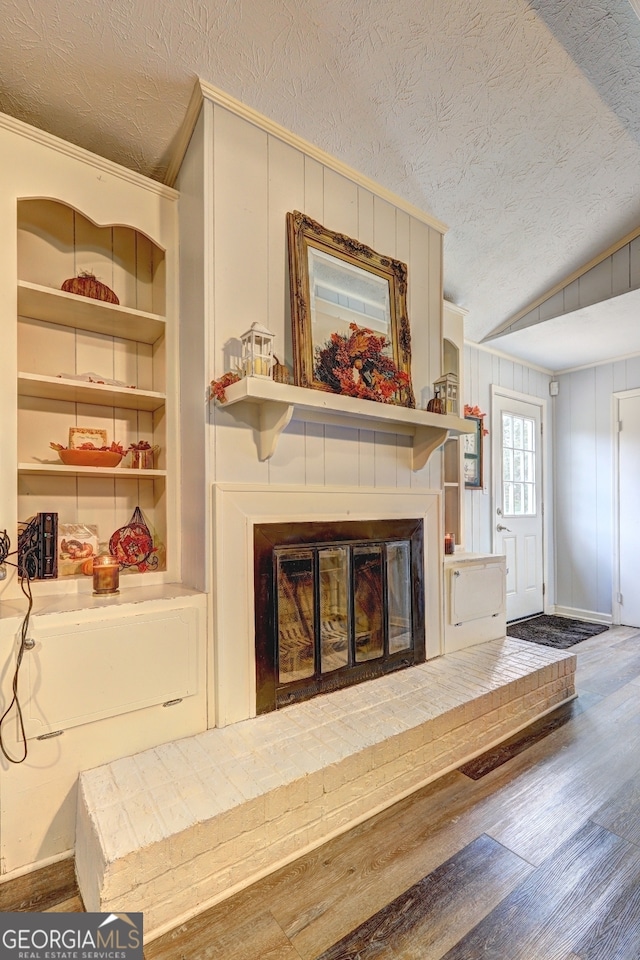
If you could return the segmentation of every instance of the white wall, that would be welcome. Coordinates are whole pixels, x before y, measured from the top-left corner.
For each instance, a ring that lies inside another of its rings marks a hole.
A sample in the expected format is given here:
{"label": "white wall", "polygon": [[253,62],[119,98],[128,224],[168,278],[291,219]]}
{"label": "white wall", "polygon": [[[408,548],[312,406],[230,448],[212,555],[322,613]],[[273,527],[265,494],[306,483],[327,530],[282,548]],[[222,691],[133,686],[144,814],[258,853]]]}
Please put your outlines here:
{"label": "white wall", "polygon": [[588,611],[608,616],[612,611],[613,516],[613,453],[611,398],[614,392],[640,387],[640,356],[588,368],[559,376],[559,396],[554,400],[555,424],[555,501],[556,505],[555,536],[557,559],[557,605],[577,611]]}
{"label": "white wall", "polygon": [[550,375],[534,368],[467,343],[464,352],[464,391],[463,404],[476,405],[486,414],[485,425],[490,432],[484,441],[484,488],[480,490],[465,490],[465,546],[468,551],[490,553],[492,549],[491,476],[492,443],[491,424],[491,384],[500,386],[539,398],[548,398]]}

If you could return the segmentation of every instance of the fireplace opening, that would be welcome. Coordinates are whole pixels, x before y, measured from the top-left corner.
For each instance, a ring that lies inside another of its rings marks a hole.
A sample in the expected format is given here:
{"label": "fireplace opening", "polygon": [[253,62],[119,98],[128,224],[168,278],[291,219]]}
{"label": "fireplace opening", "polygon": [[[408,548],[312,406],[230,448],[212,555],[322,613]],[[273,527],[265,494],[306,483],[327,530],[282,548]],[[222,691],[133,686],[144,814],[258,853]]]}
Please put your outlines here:
{"label": "fireplace opening", "polygon": [[360,521],[333,523],[258,524],[254,528],[256,670],[257,712],[262,713],[335,689],[367,680],[425,660],[423,564],[423,524],[421,519],[385,521]]}

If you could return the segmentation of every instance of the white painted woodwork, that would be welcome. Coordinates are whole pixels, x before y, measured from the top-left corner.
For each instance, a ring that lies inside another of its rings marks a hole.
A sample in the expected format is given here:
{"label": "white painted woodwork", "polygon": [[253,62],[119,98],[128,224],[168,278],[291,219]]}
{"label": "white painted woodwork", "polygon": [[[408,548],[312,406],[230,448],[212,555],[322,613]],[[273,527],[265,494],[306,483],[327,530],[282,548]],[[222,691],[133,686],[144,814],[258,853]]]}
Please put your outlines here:
{"label": "white painted woodwork", "polygon": [[81,382],[65,378],[46,376],[33,373],[19,372],[17,379],[19,396],[28,396],[42,399],[66,401],[74,403],[88,403],[134,410],[142,410],[152,413],[162,408],[166,402],[166,396],[160,392],[136,390],[102,384]]}
{"label": "white painted woodwork", "polygon": [[[468,552],[489,553],[493,552],[493,539],[494,515],[491,501],[493,432],[490,425],[492,385],[518,391],[542,399],[548,399],[551,376],[525,364],[519,363],[467,342],[464,348],[464,394],[462,402],[479,408],[486,413],[485,424],[490,433],[484,439],[484,488],[464,491],[465,548]],[[553,510],[547,497],[545,520],[549,530],[553,530]],[[547,572],[553,585],[553,551],[549,551]]]}
{"label": "white painted woodwork", "polygon": [[450,653],[489,640],[504,637],[506,632],[506,558],[499,555],[462,554],[444,557],[444,653]]}
{"label": "white painted woodwork", "polygon": [[553,400],[555,425],[554,450],[556,589],[556,604],[569,615],[578,616],[580,610],[589,619],[611,618],[615,611],[612,600],[618,588],[616,584],[617,549],[614,519],[616,443],[612,413],[612,394],[640,388],[640,359],[635,357],[613,363],[607,363],[558,376],[559,392]]}
{"label": "white painted woodwork", "polygon": [[640,624],[640,592],[638,588],[638,568],[640,560],[640,504],[637,481],[640,465],[640,390],[616,395],[614,406],[614,434],[616,438],[615,482],[616,504],[616,533],[614,541],[617,545],[617,555],[614,559],[614,570],[617,587],[614,593],[614,622],[632,626]]}
{"label": "white painted woodwork", "polygon": [[[168,521],[165,491],[168,456],[167,444],[176,442],[167,432],[166,408],[175,402],[163,392],[167,382],[165,252],[134,227],[98,226],[63,201],[19,199],[17,204],[18,336],[18,517],[25,520],[39,509],[52,509],[46,483],[34,499],[34,488],[24,484],[25,476],[69,476],[85,479],[74,487],[68,487],[66,500],[58,505],[59,523],[79,522],[78,518],[88,514],[103,521],[97,533],[101,544],[106,544],[114,530],[126,523],[136,505],[142,506],[158,547],[159,570],[166,568],[168,528],[177,524]],[[51,440],[66,445],[71,424],[105,428],[108,442],[129,443],[144,440],[159,447],[158,468],[127,477],[127,468],[68,468],[50,448]],[[85,269],[111,285],[122,302],[117,305],[60,291],[61,282]],[[127,385],[123,387],[71,379],[89,372],[95,379],[116,379]],[[150,498],[140,483],[157,478],[160,485]],[[124,487],[99,483],[104,477],[123,478]],[[105,497],[116,502],[116,510],[106,512],[102,506]],[[177,570],[178,558],[171,565]]]}
{"label": "white painted woodwork", "polygon": [[[55,597],[41,597],[35,584],[36,601],[30,634],[36,641],[35,649],[25,652],[20,681],[29,738],[63,729],[63,734],[47,740],[29,739],[28,760],[16,767],[3,760],[0,781],[0,821],[2,829],[2,870],[10,872],[72,850],[75,842],[76,781],[80,771],[158,744],[206,729],[206,597],[173,585],[125,588],[114,598],[76,597],[66,594]],[[0,655],[3,663],[11,663],[24,606],[17,601],[0,605]],[[7,747],[19,758],[22,746],[16,742],[17,721],[11,716],[3,727]],[[173,691],[186,693],[179,704],[163,707]]]}
{"label": "white painted woodwork", "polygon": [[[198,654],[197,610],[193,608],[174,608],[161,613],[130,615],[126,622],[61,625],[39,619],[30,633],[36,646],[25,655],[24,688],[26,692],[22,704],[26,734],[28,739],[172,700],[193,696],[198,692],[197,658]],[[73,670],[60,671],[61,663],[73,665]]]}
{"label": "white painted woodwork", "polygon": [[439,491],[405,489],[400,497],[396,489],[346,486],[340,487],[301,485],[268,485],[214,483],[213,488],[214,559],[213,594],[216,599],[213,610],[213,632],[215,639],[215,666],[212,676],[216,706],[216,726],[223,726],[256,715],[253,549],[253,528],[256,523],[322,521],[326,522],[418,518],[424,522],[424,567],[426,650],[428,659],[442,653],[441,631],[442,555],[441,505]]}
{"label": "white painted woodwork", "polygon": [[163,317],[113,304],[84,297],[20,279],[18,287],[18,312],[22,316],[103,334],[151,344],[155,343],[165,332],[166,322]]}
{"label": "white painted woodwork", "polygon": [[[444,525],[445,533],[453,533],[456,546],[462,549],[465,543],[464,508],[463,449],[457,437],[450,435],[444,447]],[[443,304],[443,330],[441,374],[452,373],[458,377],[458,416],[463,419],[465,402],[464,361],[464,318],[467,311],[445,300]]]}
{"label": "white painted woodwork", "polygon": [[293,417],[326,423],[348,420],[357,429],[360,421],[373,421],[377,431],[398,434],[409,432],[413,436],[412,469],[419,470],[424,467],[433,451],[443,444],[449,434],[471,432],[472,428],[464,419],[451,415],[440,415],[392,404],[385,404],[279,383],[259,377],[246,377],[226,388],[224,406],[233,410],[235,404],[255,403],[259,409],[257,445],[259,460],[269,460],[275,451],[280,436]]}
{"label": "white painted woodwork", "polygon": [[[493,476],[493,488],[494,552],[507,555],[508,575],[506,600],[508,621],[541,613],[544,609],[544,576],[543,511],[544,495],[543,480],[544,448],[542,440],[542,404],[525,400],[524,395],[494,387],[491,423],[494,437],[492,470]],[[529,514],[516,515],[507,513],[503,497],[502,413],[511,414],[533,421],[535,486],[535,511]]]}
{"label": "white painted woodwork", "polygon": [[[79,771],[151,746],[203,730],[207,722],[206,597],[177,585],[180,575],[178,384],[177,193],[20,124],[0,124],[0,213],[4,227],[0,277],[0,399],[2,403],[2,457],[0,461],[0,528],[7,530],[15,549],[18,522],[42,510],[57,510],[60,522],[96,524],[103,542],[141,506],[162,556],[159,572],[121,572],[119,595],[109,599],[93,598],[91,577],[70,577],[32,583],[34,605],[29,632],[37,647],[25,653],[18,685],[30,739],[27,761],[19,766],[0,760],[0,873],[23,870],[74,849],[75,785]],[[71,425],[105,427],[110,439],[127,444],[144,439],[161,446],[155,470],[69,468],[61,464],[49,442],[67,443]],[[17,645],[26,604],[12,569],[0,586],[0,701],[9,704]],[[119,307],[60,292],[62,282],[83,270],[91,271],[119,295]],[[77,382],[58,374],[97,373],[128,385],[121,387]],[[20,756],[15,714],[2,725],[7,744]],[[37,740],[38,735],[64,730],[53,739]]]}
{"label": "white painted woodwork", "polygon": [[[254,699],[252,562],[248,553],[239,565],[232,559],[240,548],[217,509],[212,513],[210,491],[245,486],[266,499],[284,489],[291,491],[277,515],[287,520],[300,502],[309,502],[307,519],[317,511],[324,490],[341,489],[345,491],[339,514],[371,502],[371,490],[379,491],[394,517],[418,496],[433,497],[442,487],[441,454],[433,451],[458,424],[425,413],[262,381],[275,406],[266,406],[244,396],[254,385],[243,383],[227,389],[228,404],[210,401],[205,425],[192,384],[202,384],[203,398],[208,382],[235,368],[239,352],[239,336],[256,320],[275,333],[275,355],[292,369],[292,343],[285,213],[298,208],[333,230],[338,230],[408,264],[408,307],[412,336],[412,379],[418,407],[426,407],[434,380],[442,373],[442,226],[404,203],[395,204],[388,193],[273,125],[261,123],[205,91],[204,101],[177,180],[180,196],[182,440],[185,470],[181,517],[185,548],[183,562],[185,583],[212,591],[213,665],[209,677],[210,724],[226,724],[251,715]],[[431,637],[440,653],[441,602],[439,590],[431,584]],[[440,519],[429,527],[438,570],[442,536]],[[235,531],[244,551],[247,532],[244,520]],[[227,569],[235,570],[233,582],[219,583]],[[435,495],[439,514],[442,500]]]}

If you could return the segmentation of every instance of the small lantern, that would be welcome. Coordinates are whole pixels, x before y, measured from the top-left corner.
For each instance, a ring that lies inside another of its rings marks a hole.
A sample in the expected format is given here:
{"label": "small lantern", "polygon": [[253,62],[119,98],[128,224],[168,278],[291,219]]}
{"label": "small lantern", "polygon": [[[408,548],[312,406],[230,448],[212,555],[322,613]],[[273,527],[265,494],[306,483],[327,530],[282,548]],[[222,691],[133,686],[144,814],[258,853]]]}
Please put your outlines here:
{"label": "small lantern", "polygon": [[443,413],[458,415],[458,378],[456,374],[448,373],[435,381],[434,386],[435,397],[441,400],[443,405]]}
{"label": "small lantern", "polygon": [[271,379],[273,362],[273,347],[274,335],[257,322],[253,322],[250,329],[241,336],[242,348],[242,354],[241,367],[243,376],[253,376]]}

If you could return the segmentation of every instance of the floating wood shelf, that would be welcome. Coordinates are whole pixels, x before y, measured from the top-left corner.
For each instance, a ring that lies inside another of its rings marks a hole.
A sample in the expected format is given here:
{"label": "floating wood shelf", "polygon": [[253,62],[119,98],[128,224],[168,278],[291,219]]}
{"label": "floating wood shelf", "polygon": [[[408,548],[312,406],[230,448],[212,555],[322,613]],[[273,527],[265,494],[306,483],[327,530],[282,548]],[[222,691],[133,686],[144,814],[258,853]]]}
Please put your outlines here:
{"label": "floating wood shelf", "polygon": [[18,376],[18,395],[53,400],[68,401],[88,404],[154,412],[164,406],[167,397],[160,393],[129,388],[22,372]]}
{"label": "floating wood shelf", "polygon": [[440,415],[420,410],[355,398],[281,383],[257,377],[247,377],[226,388],[226,401],[222,406],[226,409],[236,405],[249,403],[259,405],[258,447],[260,460],[267,460],[273,455],[282,432],[293,418],[326,423],[337,422],[362,428],[367,425],[373,430],[413,436],[412,470],[416,471],[422,469],[435,449],[442,445],[450,434],[471,433],[475,427],[467,421],[454,415]]}
{"label": "floating wood shelf", "polygon": [[18,284],[18,314],[21,316],[129,340],[153,344],[164,334],[166,327],[165,317],[66,292],[26,281],[20,280]]}

